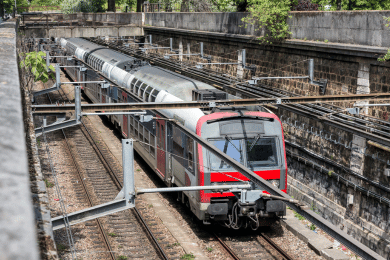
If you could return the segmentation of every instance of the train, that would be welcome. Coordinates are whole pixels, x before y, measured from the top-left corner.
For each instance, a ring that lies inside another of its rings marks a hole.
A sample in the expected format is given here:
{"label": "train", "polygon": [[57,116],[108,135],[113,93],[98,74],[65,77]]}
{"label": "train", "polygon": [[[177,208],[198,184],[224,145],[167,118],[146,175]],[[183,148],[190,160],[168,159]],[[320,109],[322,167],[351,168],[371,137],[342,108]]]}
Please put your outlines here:
{"label": "train", "polygon": [[[225,162],[197,143],[189,136],[182,132],[171,120],[178,122],[197,135],[207,140],[223,152],[242,164],[283,192],[287,192],[287,164],[282,123],[276,115],[262,106],[238,107],[203,109],[194,108],[186,109],[166,109],[160,110],[166,117],[166,119],[154,111],[147,111],[154,119],[148,122],[142,122],[139,117],[132,115],[108,115],[107,117],[121,133],[123,137],[138,140],[134,144],[134,148],[155,173],[168,186],[173,187],[236,184],[249,180]],[[81,38],[60,38],[59,41],[63,55],[76,57],[73,59],[59,58],[61,64],[68,66],[88,65],[88,69],[84,71],[70,67],[66,68],[67,74],[76,82],[104,80],[105,77],[114,83],[107,87],[97,83],[80,84],[85,95],[94,103],[162,102],[236,99],[240,98],[205,83],[192,79],[125,54],[116,51]],[[221,224],[227,227],[237,229],[248,227],[255,229],[261,226],[271,225],[278,217],[286,215],[286,205],[280,200],[262,197],[253,203],[242,203],[235,193],[227,192],[217,192],[213,190],[202,190],[200,191],[186,191],[179,193],[181,201],[187,205],[196,217],[205,224]]]}

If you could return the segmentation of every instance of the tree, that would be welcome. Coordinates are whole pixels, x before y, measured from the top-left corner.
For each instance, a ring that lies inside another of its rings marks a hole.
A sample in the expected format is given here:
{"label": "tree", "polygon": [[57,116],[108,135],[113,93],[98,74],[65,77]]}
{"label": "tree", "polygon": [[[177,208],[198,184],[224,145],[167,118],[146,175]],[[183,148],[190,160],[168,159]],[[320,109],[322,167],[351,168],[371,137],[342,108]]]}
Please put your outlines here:
{"label": "tree", "polygon": [[312,0],[313,3],[316,3],[320,5],[322,10],[386,10],[390,9],[390,1],[388,0]]}
{"label": "tree", "polygon": [[263,29],[265,31],[264,36],[259,38],[263,43],[271,44],[276,41],[281,41],[288,37],[291,33],[288,26],[287,21],[288,13],[291,7],[291,0],[248,0],[249,8],[248,6],[249,16],[243,18],[244,22],[254,25],[258,28],[257,30]]}

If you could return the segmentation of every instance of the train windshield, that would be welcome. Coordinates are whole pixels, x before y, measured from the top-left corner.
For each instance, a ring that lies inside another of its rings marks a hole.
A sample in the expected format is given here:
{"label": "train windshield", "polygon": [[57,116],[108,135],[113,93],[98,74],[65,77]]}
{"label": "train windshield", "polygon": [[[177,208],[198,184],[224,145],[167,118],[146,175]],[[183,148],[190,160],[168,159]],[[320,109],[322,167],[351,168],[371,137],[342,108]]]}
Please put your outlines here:
{"label": "train windshield", "polygon": [[[211,143],[217,147],[217,148],[225,153],[234,159],[242,164],[244,163],[243,154],[242,144],[241,140],[237,139],[231,139],[228,137],[226,137],[225,140],[210,140]],[[232,167],[228,164],[216,156],[212,153],[208,153],[210,154],[210,162],[212,170],[221,170],[232,169]]]}
{"label": "train windshield", "polygon": [[[277,166],[278,162],[276,144],[276,138],[273,137],[261,138],[258,136],[254,138],[238,139],[232,139],[226,135],[225,139],[213,140],[209,140],[212,144],[235,160],[246,166],[250,168],[264,167]],[[233,169],[228,163],[220,159],[212,153],[209,153],[210,159],[211,171],[229,170]]]}
{"label": "train windshield", "polygon": [[276,142],[275,138],[261,138],[257,137],[252,139],[245,139],[246,145],[246,152],[248,164],[249,167],[273,166],[277,165],[277,157]]}

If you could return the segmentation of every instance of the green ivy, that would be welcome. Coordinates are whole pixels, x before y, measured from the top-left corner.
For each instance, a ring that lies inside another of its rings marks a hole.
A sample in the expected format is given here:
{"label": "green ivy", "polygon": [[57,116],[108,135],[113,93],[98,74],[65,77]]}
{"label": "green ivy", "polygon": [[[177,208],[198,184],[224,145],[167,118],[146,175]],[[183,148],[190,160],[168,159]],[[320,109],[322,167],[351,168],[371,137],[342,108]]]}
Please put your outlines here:
{"label": "green ivy", "polygon": [[[388,49],[386,54],[381,58],[378,58],[378,61],[384,62],[390,59],[390,49]],[[390,17],[387,17],[383,16],[383,18],[386,22],[386,25],[385,25],[388,29],[390,25]]]}
{"label": "green ivy", "polygon": [[55,69],[51,64],[48,68],[46,65],[46,61],[43,57],[47,54],[41,51],[40,52],[36,52],[22,53],[20,55],[21,60],[20,65],[21,68],[26,68],[26,69],[31,71],[31,72],[34,76],[34,81],[40,81],[44,82],[44,83],[48,81],[50,77],[54,79],[55,78],[53,74],[49,74],[48,70],[55,71]]}

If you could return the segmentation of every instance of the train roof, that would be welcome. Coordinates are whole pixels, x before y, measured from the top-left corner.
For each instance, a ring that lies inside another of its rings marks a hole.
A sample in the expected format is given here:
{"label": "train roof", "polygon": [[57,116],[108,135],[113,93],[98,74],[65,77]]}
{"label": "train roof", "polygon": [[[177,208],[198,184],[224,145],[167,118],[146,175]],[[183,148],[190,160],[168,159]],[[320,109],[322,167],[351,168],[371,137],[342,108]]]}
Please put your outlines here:
{"label": "train roof", "polygon": [[198,81],[168,70],[159,67],[153,66],[143,66],[139,68],[135,72],[131,72],[136,78],[141,80],[145,83],[152,86],[160,91],[163,90],[185,101],[192,101],[192,90],[201,89],[216,89],[208,84]]}
{"label": "train roof", "polygon": [[68,42],[72,43],[77,47],[84,49],[84,51],[89,52],[89,53],[97,58],[114,66],[119,66],[119,64],[121,64],[129,62],[134,62],[135,58],[121,53],[103,46],[94,43],[84,39],[80,38],[70,38],[65,40],[69,41]]}

